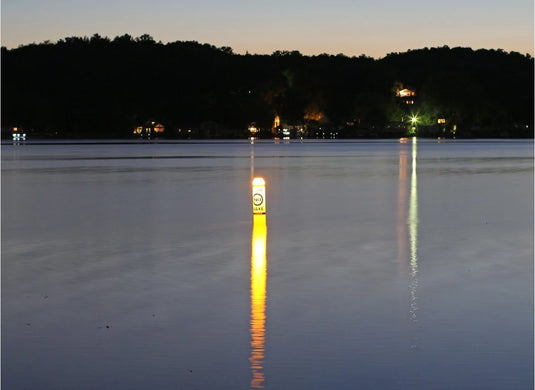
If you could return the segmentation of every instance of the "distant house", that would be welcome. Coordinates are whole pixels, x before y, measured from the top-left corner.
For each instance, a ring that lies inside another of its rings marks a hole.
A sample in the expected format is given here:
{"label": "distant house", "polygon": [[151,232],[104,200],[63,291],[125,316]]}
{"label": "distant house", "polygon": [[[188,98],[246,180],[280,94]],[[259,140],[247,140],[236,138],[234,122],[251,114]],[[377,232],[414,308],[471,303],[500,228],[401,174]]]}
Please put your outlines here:
{"label": "distant house", "polygon": [[138,126],[134,129],[133,133],[142,137],[149,137],[153,134],[157,135],[159,133],[163,133],[165,130],[165,126],[160,123],[158,123],[154,121],[148,121],[150,122],[146,122],[144,126]]}
{"label": "distant house", "polygon": [[26,140],[26,134],[23,130],[18,127],[13,127],[12,130],[12,137],[13,141]]}
{"label": "distant house", "polygon": [[397,96],[402,97],[407,97],[416,96],[416,92],[413,90],[407,89],[409,88],[405,88],[398,91],[396,92]]}
{"label": "distant house", "polygon": [[282,138],[285,139],[295,138],[299,137],[302,138],[305,132],[303,123],[297,123],[291,124],[281,119],[279,115],[276,115],[274,119],[271,131],[272,135],[276,139]]}
{"label": "distant house", "polygon": [[398,97],[403,104],[414,104],[414,102],[416,95],[416,91],[411,89],[406,88],[402,89],[396,90],[396,97]]}
{"label": "distant house", "polygon": [[313,121],[318,122],[322,121],[325,117],[324,113],[322,111],[319,107],[317,103],[314,102],[309,104],[305,110],[304,115],[304,120],[309,121]]}
{"label": "distant house", "polygon": [[260,133],[260,129],[261,128],[257,127],[256,122],[253,122],[249,125],[248,130],[250,134],[252,140],[253,139],[257,138],[259,133]]}

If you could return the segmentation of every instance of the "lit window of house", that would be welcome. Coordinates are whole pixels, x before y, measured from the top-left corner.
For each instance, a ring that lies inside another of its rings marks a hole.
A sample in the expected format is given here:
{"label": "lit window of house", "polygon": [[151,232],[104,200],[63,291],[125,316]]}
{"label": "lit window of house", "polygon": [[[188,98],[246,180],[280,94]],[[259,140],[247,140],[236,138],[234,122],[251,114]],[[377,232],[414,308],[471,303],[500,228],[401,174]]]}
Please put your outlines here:
{"label": "lit window of house", "polygon": [[415,94],[417,93],[413,90],[411,90],[406,88],[404,89],[403,89],[396,91],[396,96],[401,97],[409,97],[417,95]]}

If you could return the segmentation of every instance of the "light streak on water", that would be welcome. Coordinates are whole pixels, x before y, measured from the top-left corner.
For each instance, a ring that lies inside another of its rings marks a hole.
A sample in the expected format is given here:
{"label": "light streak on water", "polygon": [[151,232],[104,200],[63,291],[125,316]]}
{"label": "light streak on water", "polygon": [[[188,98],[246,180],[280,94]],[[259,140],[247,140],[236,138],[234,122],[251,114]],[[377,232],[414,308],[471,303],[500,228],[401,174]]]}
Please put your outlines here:
{"label": "light streak on water", "polygon": [[252,237],[251,272],[251,315],[250,320],[251,354],[249,359],[251,366],[252,379],[250,385],[252,389],[264,388],[264,383],[265,379],[264,374],[265,345],[266,335],[266,291],[267,269],[267,257],[266,253],[267,231],[266,215],[254,215]]}
{"label": "light streak on water", "polygon": [[410,258],[410,278],[411,276],[410,289],[411,300],[410,309],[410,316],[412,321],[417,321],[417,316],[418,306],[417,299],[418,277],[418,256],[417,252],[418,246],[418,197],[417,174],[417,140],[414,136],[412,146],[412,165],[409,208],[408,219],[407,221],[409,228]]}

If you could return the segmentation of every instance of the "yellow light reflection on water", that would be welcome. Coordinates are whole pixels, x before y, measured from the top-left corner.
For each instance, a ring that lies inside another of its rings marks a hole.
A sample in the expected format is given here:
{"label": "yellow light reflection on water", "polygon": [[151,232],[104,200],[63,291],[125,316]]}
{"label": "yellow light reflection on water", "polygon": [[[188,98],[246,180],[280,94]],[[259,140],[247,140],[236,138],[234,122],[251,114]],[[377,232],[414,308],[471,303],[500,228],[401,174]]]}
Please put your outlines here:
{"label": "yellow light reflection on water", "polygon": [[262,215],[258,214],[253,216],[253,221],[251,259],[251,315],[250,320],[251,354],[249,360],[251,365],[252,379],[250,385],[252,389],[264,388],[264,383],[265,379],[263,369],[265,354],[266,324],[266,291],[267,269],[267,228],[266,215]]}

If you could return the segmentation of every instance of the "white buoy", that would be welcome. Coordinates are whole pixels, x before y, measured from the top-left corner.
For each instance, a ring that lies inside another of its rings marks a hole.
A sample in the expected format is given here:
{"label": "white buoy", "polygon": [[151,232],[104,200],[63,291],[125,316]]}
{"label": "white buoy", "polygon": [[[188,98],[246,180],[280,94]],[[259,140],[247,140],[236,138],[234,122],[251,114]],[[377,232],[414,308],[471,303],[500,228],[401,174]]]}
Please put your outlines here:
{"label": "white buoy", "polygon": [[266,214],[266,200],[265,181],[262,177],[257,177],[253,179],[252,186],[252,198],[253,214]]}

